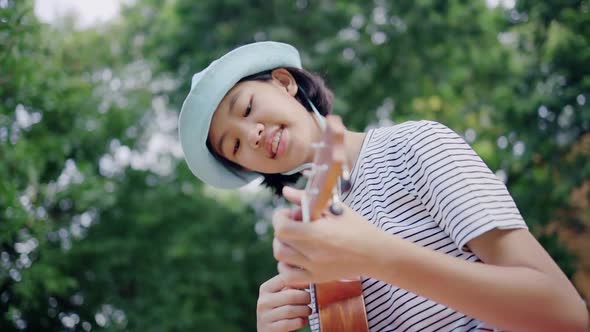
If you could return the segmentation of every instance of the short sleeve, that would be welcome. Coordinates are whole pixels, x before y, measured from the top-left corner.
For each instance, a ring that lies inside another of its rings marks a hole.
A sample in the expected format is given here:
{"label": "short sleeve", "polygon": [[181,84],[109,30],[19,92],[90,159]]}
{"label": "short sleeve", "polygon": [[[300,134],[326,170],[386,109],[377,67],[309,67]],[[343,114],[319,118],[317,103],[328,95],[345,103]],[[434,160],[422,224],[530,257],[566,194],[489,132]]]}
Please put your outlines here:
{"label": "short sleeve", "polygon": [[416,122],[416,131],[407,136],[406,145],[404,150],[406,169],[410,184],[410,190],[422,203],[435,221],[451,238],[462,252],[468,251],[465,246],[470,240],[492,229],[511,229],[527,227],[514,201],[503,182],[498,179],[473,149],[456,133],[440,123],[429,121]]}

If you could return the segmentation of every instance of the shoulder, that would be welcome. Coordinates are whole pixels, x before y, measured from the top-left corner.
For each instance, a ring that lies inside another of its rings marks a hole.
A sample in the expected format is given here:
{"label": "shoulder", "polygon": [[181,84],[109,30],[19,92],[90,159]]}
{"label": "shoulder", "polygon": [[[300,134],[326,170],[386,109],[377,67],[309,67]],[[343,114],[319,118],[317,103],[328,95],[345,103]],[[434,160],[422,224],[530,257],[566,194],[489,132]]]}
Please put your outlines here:
{"label": "shoulder", "polygon": [[375,134],[382,135],[387,135],[387,134],[410,138],[425,132],[445,132],[443,131],[453,132],[453,130],[443,124],[436,121],[428,120],[419,120],[415,121],[408,121],[402,122],[389,126],[380,127],[369,130]]}
{"label": "shoulder", "polygon": [[373,146],[377,145],[383,148],[388,147],[397,147],[407,149],[417,142],[425,138],[446,137],[460,138],[460,136],[444,124],[430,120],[420,120],[418,121],[407,121],[398,123],[393,125],[370,129],[368,132],[369,142],[368,146]]}
{"label": "shoulder", "polygon": [[411,135],[414,132],[424,125],[423,121],[405,121],[388,126],[384,126],[375,128],[371,128],[368,132],[371,141],[378,141],[382,143],[386,140],[389,139],[397,140],[401,139],[405,139]]}
{"label": "shoulder", "polygon": [[370,164],[376,163],[383,166],[386,163],[398,165],[406,162],[406,156],[411,150],[416,134],[428,129],[435,122],[422,120],[424,121],[407,121],[388,126],[377,127],[369,128],[365,137],[362,149],[360,155],[363,162]]}

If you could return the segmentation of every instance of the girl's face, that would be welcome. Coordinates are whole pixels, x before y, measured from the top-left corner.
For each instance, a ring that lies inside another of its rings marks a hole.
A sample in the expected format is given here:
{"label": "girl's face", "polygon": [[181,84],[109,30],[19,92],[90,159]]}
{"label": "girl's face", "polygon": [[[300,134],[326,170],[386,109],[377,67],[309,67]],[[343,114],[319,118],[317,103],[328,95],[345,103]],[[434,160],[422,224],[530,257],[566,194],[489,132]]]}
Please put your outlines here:
{"label": "girl's face", "polygon": [[277,69],[272,72],[273,79],[269,81],[246,81],[235,85],[225,96],[214,113],[210,127],[209,136],[210,144],[219,155],[249,170],[269,174],[286,172],[302,164],[313,160],[312,142],[317,141],[320,135],[320,129],[312,114],[305,109],[295,98],[297,91],[297,84],[289,72],[284,69]]}

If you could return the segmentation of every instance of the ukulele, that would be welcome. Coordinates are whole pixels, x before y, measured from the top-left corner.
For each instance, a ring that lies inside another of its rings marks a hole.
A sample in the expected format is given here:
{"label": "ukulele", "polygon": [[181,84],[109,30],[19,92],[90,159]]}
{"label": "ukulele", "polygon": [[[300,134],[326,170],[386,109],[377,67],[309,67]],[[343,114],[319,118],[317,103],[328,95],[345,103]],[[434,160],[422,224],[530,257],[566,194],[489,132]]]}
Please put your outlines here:
{"label": "ukulele", "polygon": [[[337,199],[337,187],[338,180],[346,166],[346,153],[344,145],[344,135],[345,129],[339,116],[330,115],[326,119],[326,126],[319,143],[314,143],[315,152],[312,170],[307,174],[308,179],[302,203],[303,222],[312,222],[320,217],[322,213],[328,206],[333,198]],[[311,292],[315,295],[315,307],[319,317],[320,332],[368,332],[368,322],[364,302],[360,277],[352,279],[340,280],[310,285]]]}

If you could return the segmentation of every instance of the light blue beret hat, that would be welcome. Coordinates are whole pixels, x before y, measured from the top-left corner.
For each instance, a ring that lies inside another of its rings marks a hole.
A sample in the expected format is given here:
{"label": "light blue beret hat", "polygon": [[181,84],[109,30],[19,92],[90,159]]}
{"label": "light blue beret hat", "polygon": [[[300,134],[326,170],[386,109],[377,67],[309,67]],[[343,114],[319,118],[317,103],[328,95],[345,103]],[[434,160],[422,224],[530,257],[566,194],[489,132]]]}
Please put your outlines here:
{"label": "light blue beret hat", "polygon": [[247,184],[261,175],[257,173],[235,169],[219,161],[211,152],[207,146],[207,142],[211,120],[214,112],[221,101],[230,89],[243,78],[255,74],[280,67],[291,67],[302,68],[300,56],[297,50],[293,46],[283,43],[266,41],[249,44],[236,48],[211,63],[204,69],[192,77],[191,89],[182,106],[178,121],[179,135],[181,145],[186,162],[194,175],[204,182],[215,187],[227,189],[237,188]]}

